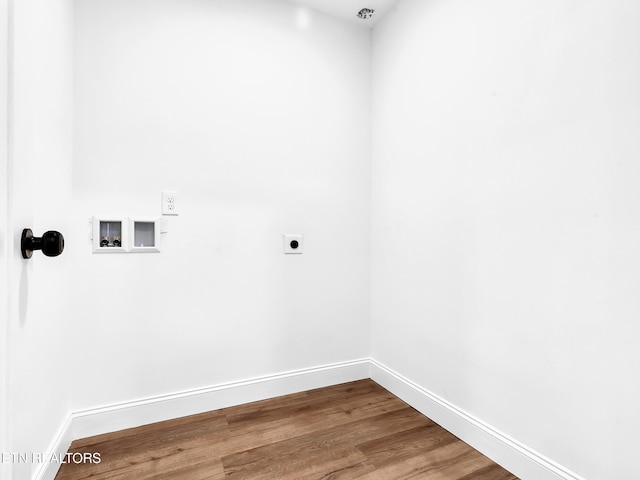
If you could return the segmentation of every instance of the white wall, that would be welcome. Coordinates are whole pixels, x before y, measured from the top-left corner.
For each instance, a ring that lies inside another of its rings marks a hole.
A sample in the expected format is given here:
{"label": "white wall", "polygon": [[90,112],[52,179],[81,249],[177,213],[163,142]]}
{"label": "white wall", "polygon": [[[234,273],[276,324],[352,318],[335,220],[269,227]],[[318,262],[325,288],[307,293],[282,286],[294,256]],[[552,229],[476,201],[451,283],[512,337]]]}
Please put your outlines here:
{"label": "white wall", "polygon": [[[366,357],[369,351],[369,319],[370,31],[282,1],[246,0],[84,0],[75,2],[74,230],[69,242],[74,269],[73,328],[73,410],[280,372]],[[179,191],[180,217],[171,218],[161,254],[92,255],[87,220],[95,214],[160,215],[160,191],[167,188]],[[284,256],[282,233],[305,234],[304,255]]]}
{"label": "white wall", "polygon": [[373,218],[372,357],[473,415],[590,480],[635,478],[640,389],[637,381],[640,302],[640,208],[638,132],[640,128],[640,3],[624,0],[515,2],[502,0],[480,2],[404,0],[373,30]]}
{"label": "white wall", "polygon": [[[9,397],[8,392],[9,382],[8,359],[8,297],[7,292],[9,281],[8,275],[9,253],[7,246],[10,235],[8,231],[8,159],[8,61],[4,60],[0,64],[0,273],[0,325],[0,452],[9,451],[9,424],[8,407]],[[7,0],[0,0],[0,52],[5,60],[8,53],[9,12]],[[0,478],[6,478],[10,475],[10,464],[0,464]]]}
{"label": "white wall", "polygon": [[[12,144],[8,167],[8,210],[0,225],[12,238],[0,237],[0,262],[8,263],[7,315],[9,428],[4,434],[12,451],[44,451],[70,411],[369,356],[589,480],[633,477],[634,434],[639,429],[637,381],[638,300],[638,168],[640,109],[637,20],[640,8],[630,1],[482,2],[403,0],[373,31],[373,75],[369,31],[278,0],[77,0],[72,6],[65,0],[15,1]],[[159,215],[161,189],[179,190],[182,214],[170,220],[162,254],[92,255],[87,220],[92,214]],[[16,257],[18,233],[28,225],[37,233],[60,228],[68,244],[63,256],[49,260],[38,253],[29,263]],[[281,233],[305,233],[305,255],[283,256]],[[14,478],[27,478],[34,467],[17,465]],[[373,102],[373,171],[371,165],[370,98]],[[373,319],[371,351],[368,337],[371,306]]]}
{"label": "white wall", "polygon": [[[9,116],[9,154],[7,166],[8,201],[7,232],[3,242],[8,253],[7,290],[7,380],[9,425],[7,451],[16,453],[45,452],[67,418],[69,409],[67,375],[69,370],[67,341],[69,333],[70,258],[66,251],[60,257],[48,258],[36,251],[31,260],[22,260],[20,253],[20,233],[29,226],[38,236],[48,230],[58,230],[65,234],[69,231],[69,215],[71,195],[71,102],[72,16],[71,3],[64,0],[26,0],[14,3],[11,11]],[[29,478],[42,465],[16,462],[13,466],[13,479]]]}

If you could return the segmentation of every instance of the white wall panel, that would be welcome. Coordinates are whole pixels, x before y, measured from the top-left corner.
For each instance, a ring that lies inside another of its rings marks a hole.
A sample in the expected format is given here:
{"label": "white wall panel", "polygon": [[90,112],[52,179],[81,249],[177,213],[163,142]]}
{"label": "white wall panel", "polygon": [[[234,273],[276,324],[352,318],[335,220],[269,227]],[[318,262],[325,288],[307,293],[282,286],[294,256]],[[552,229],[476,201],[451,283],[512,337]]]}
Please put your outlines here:
{"label": "white wall panel", "polygon": [[[82,359],[73,388],[74,408],[83,408],[360,358],[367,355],[369,319],[370,31],[284,1],[85,0],[76,2],[75,56],[74,231],[74,312],[77,358]],[[181,216],[169,218],[160,254],[92,255],[86,220],[94,214],[159,215],[161,190],[178,190]],[[282,238],[282,234],[305,234],[304,255],[284,256]]]}
{"label": "white wall panel", "polygon": [[640,285],[640,173],[638,132],[640,128],[640,38],[637,27],[640,7],[631,1],[474,2],[404,0],[373,29],[373,218],[372,357],[419,385],[588,479],[633,478],[636,470],[633,451],[640,420],[635,404],[640,394],[635,377],[640,365],[637,343],[640,336],[638,289]]}

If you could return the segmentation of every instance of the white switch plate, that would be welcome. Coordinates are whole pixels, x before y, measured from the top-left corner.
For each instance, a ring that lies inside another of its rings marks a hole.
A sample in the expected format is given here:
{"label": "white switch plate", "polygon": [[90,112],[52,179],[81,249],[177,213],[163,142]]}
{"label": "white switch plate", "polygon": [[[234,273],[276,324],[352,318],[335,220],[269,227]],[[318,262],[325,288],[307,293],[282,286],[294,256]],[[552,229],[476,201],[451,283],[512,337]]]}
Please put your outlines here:
{"label": "white switch plate", "polygon": [[290,235],[284,234],[284,254],[302,254],[303,252],[304,235],[297,234],[295,235]]}
{"label": "white switch plate", "polygon": [[178,204],[177,198],[178,192],[174,191],[162,191],[162,215],[171,215],[175,216],[179,215]]}

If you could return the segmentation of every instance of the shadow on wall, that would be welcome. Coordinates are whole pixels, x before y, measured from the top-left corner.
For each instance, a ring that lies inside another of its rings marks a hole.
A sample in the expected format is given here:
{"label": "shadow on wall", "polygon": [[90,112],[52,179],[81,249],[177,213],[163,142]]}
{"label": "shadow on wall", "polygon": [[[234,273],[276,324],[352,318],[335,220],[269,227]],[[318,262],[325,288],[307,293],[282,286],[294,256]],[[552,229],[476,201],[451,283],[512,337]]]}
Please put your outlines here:
{"label": "shadow on wall", "polygon": [[20,276],[19,291],[19,318],[21,326],[25,326],[27,318],[28,313],[29,297],[29,278],[27,261],[23,259],[22,263],[22,267]]}

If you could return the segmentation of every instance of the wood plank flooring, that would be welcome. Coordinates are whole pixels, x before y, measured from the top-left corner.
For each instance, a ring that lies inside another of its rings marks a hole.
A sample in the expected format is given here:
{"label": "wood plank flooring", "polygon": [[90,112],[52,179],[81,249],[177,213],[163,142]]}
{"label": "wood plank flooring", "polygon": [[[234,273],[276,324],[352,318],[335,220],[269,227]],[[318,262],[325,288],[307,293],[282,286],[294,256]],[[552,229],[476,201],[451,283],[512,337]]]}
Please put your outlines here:
{"label": "wood plank flooring", "polygon": [[205,413],[74,441],[68,453],[100,453],[101,463],[63,464],[55,480],[129,480],[159,479],[164,480],[318,480],[349,479],[372,480],[420,479],[439,480],[518,480],[514,476],[412,408],[371,380],[363,380]]}

